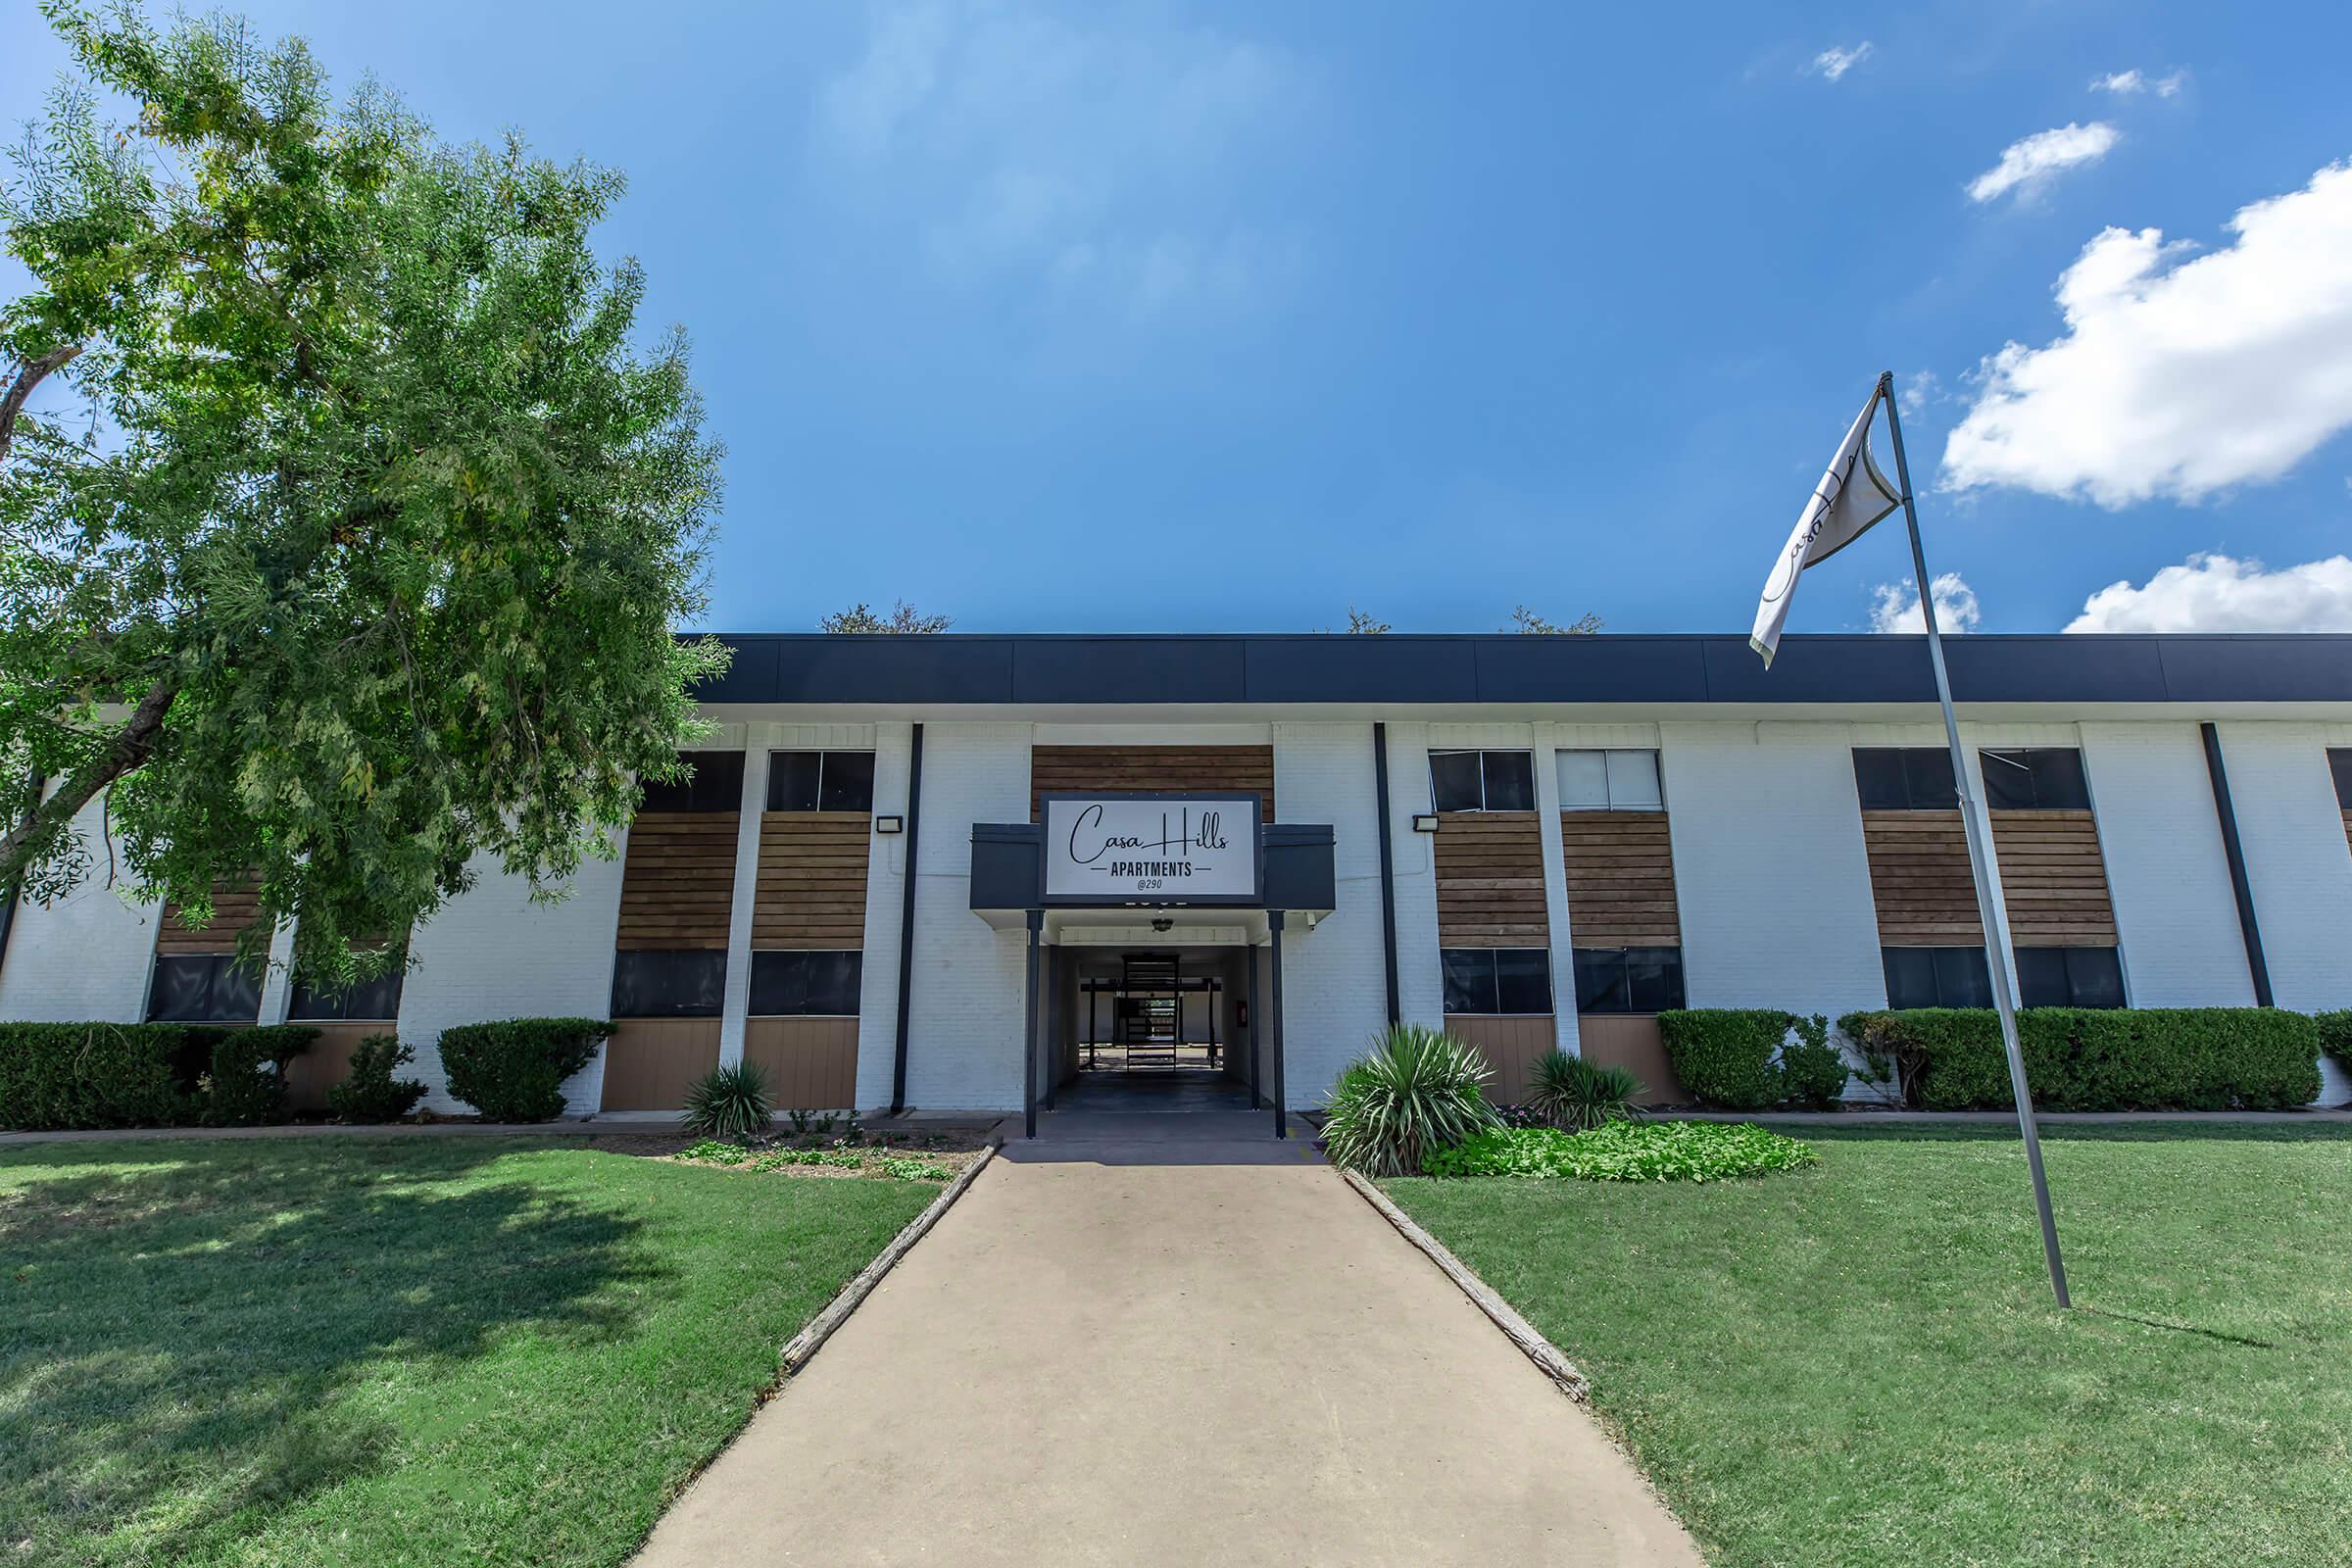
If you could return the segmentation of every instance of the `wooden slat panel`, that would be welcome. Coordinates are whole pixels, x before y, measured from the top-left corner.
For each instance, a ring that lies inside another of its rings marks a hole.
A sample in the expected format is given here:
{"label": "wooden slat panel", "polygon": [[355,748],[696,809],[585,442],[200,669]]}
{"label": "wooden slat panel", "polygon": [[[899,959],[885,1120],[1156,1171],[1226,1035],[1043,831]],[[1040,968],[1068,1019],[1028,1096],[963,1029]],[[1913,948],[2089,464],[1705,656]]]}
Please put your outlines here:
{"label": "wooden slat panel", "polygon": [[1448,947],[1544,947],[1549,945],[1540,824],[1535,812],[1443,812],[1433,848],[1441,945]]}
{"label": "wooden slat panel", "polygon": [[1561,818],[1565,879],[1572,939],[1578,947],[1680,947],[1681,938],[1668,815],[1662,811],[1562,811]]}
{"label": "wooden slat panel", "polygon": [[1864,810],[1862,818],[1881,944],[1887,947],[1982,946],[1984,941],[1960,813],[1955,810]]}
{"label": "wooden slat panel", "polygon": [[1991,813],[1994,844],[2013,939],[2021,947],[2089,946],[2114,947],[2119,940],[2093,815],[2088,809],[1999,810]]}
{"label": "wooden slat panel", "polygon": [[156,952],[160,955],[214,955],[234,953],[239,937],[262,916],[257,886],[250,883],[235,885],[221,883],[213,888],[213,918],[200,930],[185,924],[177,905],[166,902],[157,933]]}
{"label": "wooden slat panel", "polygon": [[1272,746],[1040,746],[1031,750],[1032,821],[1040,819],[1042,796],[1053,793],[1148,792],[1257,793],[1262,799],[1261,820],[1275,821],[1274,770]]}
{"label": "wooden slat panel", "polygon": [[1557,1047],[1554,1015],[1493,1015],[1446,1013],[1446,1031],[1477,1049],[1494,1071],[1485,1088],[1486,1098],[1494,1104],[1521,1104],[1528,1099],[1530,1069],[1535,1061]]}
{"label": "wooden slat panel", "polygon": [[872,836],[870,812],[763,812],[760,823],[760,846],[752,927],[755,947],[802,949],[861,949]]}
{"label": "wooden slat panel", "polygon": [[768,1093],[775,1109],[839,1110],[855,1107],[858,1019],[846,1017],[761,1017],[746,1021],[745,1058],[765,1072]]}
{"label": "wooden slat panel", "polygon": [[2352,847],[2352,809],[2345,809],[2342,813],[2343,823],[2346,834],[2348,847]]}
{"label": "wooden slat panel", "polygon": [[617,939],[621,950],[724,949],[727,943],[740,813],[730,812],[641,812],[635,819],[628,837]]}
{"label": "wooden slat panel", "polygon": [[1686,1104],[1694,1100],[1674,1071],[1662,1042],[1656,1014],[1608,1014],[1583,1013],[1578,1016],[1580,1055],[1598,1066],[1625,1066],[1645,1086],[1640,1103],[1646,1105]]}
{"label": "wooden slat panel", "polygon": [[680,1110],[688,1088],[718,1065],[720,1020],[713,1018],[645,1019],[618,1021],[606,1045],[601,1106],[606,1110]]}

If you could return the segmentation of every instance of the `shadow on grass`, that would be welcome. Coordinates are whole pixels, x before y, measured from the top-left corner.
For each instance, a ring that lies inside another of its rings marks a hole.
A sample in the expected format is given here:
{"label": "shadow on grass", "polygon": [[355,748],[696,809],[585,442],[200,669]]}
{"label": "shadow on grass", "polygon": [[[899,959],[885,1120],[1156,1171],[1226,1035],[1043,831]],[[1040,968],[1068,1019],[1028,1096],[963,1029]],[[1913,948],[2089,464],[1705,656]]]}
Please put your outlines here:
{"label": "shadow on grass", "polygon": [[2277,1343],[2173,1321],[2169,1321],[2079,1303],[2074,1309],[2084,1314],[2181,1334],[2195,1336],[2245,1348],[2276,1350],[2278,1347]]}
{"label": "shadow on grass", "polygon": [[407,1147],[159,1146],[136,1152],[47,1148],[11,1158],[0,1173],[23,1180],[29,1165],[59,1168],[0,1196],[0,1540],[81,1560],[173,1560],[203,1540],[251,1533],[300,1496],[367,1471],[402,1434],[354,1392],[365,1380],[388,1378],[426,1386],[518,1328],[575,1343],[614,1336],[632,1315],[613,1287],[649,1277],[626,1245],[637,1223],[516,1172],[486,1169],[514,1149],[468,1139]]}

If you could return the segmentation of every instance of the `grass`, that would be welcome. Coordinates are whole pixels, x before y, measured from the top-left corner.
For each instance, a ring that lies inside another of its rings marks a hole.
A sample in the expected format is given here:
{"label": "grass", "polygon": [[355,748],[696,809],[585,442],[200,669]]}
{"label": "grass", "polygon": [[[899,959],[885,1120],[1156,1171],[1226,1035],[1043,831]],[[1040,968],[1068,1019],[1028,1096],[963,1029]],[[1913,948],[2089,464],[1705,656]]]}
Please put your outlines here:
{"label": "grass", "polygon": [[521,1139],[343,1139],[43,1145],[0,1152],[0,1560],[12,1563],[616,1564],[629,1555],[675,1490],[740,1427],[776,1372],[779,1347],[939,1192],[935,1185],[892,1180],[741,1179],[724,1171]]}
{"label": "grass", "polygon": [[2044,1128],[2046,1160],[2078,1310],[2062,1315],[2051,1302],[2015,1131],[1800,1129],[1823,1154],[1819,1168],[1739,1183],[1636,1185],[1500,1178],[1390,1181],[1385,1188],[1587,1371],[1598,1409],[1716,1561],[1729,1564],[2240,1565],[2352,1562],[2352,1129],[2175,1126]]}

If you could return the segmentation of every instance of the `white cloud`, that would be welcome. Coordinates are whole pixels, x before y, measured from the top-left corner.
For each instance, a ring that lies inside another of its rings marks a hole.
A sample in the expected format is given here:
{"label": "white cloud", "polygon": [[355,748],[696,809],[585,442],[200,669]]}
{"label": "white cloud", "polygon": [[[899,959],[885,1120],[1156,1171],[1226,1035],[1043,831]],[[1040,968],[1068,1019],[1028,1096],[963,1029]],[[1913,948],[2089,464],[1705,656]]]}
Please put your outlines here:
{"label": "white cloud", "polygon": [[1966,188],[1972,200],[1984,204],[2012,191],[2029,192],[2047,182],[2062,171],[2102,159],[2122,137],[2110,123],[2096,122],[2085,125],[2072,122],[2020,139],[2004,150],[1998,163],[1970,182]]}
{"label": "white cloud", "polygon": [[2274,571],[2257,561],[2196,553],[2183,564],[2162,567],[2142,587],[2121,580],[2089,596],[2081,614],[2063,629],[2070,633],[2124,632],[2248,632],[2352,631],[2352,560],[2341,555]]}
{"label": "white cloud", "polygon": [[2192,261],[2155,229],[2107,228],[2087,245],[2055,285],[2067,332],[2039,350],[2010,343],[1981,364],[1974,404],[1946,441],[1940,483],[1948,489],[2008,485],[2115,509],[2161,496],[2192,502],[2229,485],[2277,479],[2352,420],[2352,164],[2321,170],[2305,189],[2243,208],[2230,220],[2234,243]]}
{"label": "white cloud", "polygon": [[1902,413],[1916,416],[1935,404],[1944,401],[1948,395],[1936,372],[1928,368],[1906,373],[1899,378],[1897,395]]}
{"label": "white cloud", "polygon": [[1232,307],[1292,283],[1304,248],[1287,205],[1253,175],[1285,164],[1301,108],[1314,96],[1308,72],[1288,54],[1241,35],[1080,9],[1061,16],[1034,3],[886,2],[875,6],[862,52],[819,91],[812,128],[813,150],[840,173],[839,191],[886,223],[911,228],[915,252],[956,282],[1025,275],[1065,302],[1080,289],[1141,317],[1187,306]]}
{"label": "white cloud", "polygon": [[[1925,622],[1913,578],[1876,586],[1871,615],[1871,630],[1876,633],[1925,634]],[[1974,630],[1981,621],[1981,608],[1976,594],[1958,573],[1945,572],[1932,578],[1933,600],[1939,633],[1966,633]]]}
{"label": "white cloud", "polygon": [[1830,81],[1837,81],[1874,53],[1874,45],[1866,39],[1850,49],[1834,46],[1819,53],[1812,63],[1812,70]]}
{"label": "white cloud", "polygon": [[2184,83],[2188,73],[2181,69],[2160,78],[2151,78],[2135,68],[2118,73],[2104,74],[2090,79],[2089,88],[2093,91],[2101,91],[2116,95],[2133,95],[2150,91],[2160,97],[2169,98],[2177,95]]}

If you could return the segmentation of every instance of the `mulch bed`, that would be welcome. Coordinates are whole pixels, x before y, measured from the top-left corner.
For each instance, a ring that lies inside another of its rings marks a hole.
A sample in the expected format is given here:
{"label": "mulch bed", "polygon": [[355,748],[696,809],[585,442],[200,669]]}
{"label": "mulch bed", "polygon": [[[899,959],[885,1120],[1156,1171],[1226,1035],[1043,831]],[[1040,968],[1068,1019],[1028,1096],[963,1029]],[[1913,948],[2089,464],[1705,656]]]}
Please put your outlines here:
{"label": "mulch bed", "polygon": [[[980,1129],[843,1133],[838,1129],[828,1133],[787,1131],[738,1140],[702,1140],[671,1130],[600,1134],[581,1140],[586,1147],[616,1153],[667,1159],[750,1175],[783,1175],[824,1178],[891,1176],[896,1174],[949,1182],[978,1158],[987,1146],[987,1133]],[[690,1152],[722,1142],[745,1151],[741,1156],[688,1157]]]}

